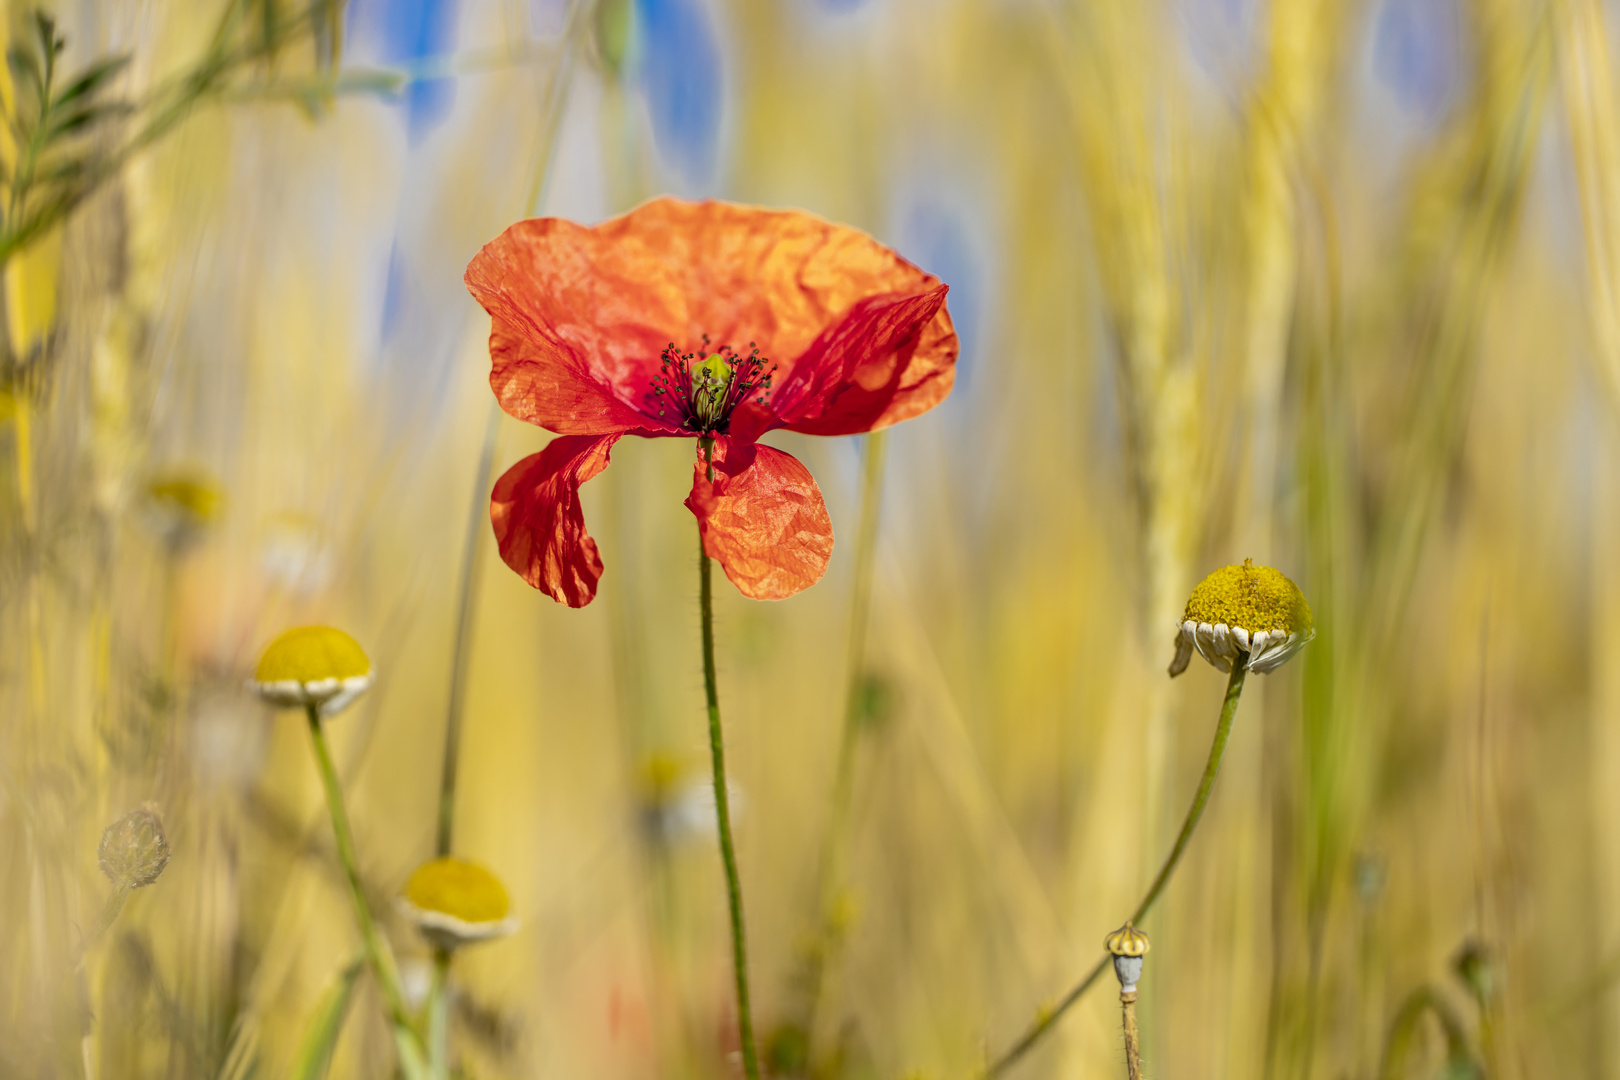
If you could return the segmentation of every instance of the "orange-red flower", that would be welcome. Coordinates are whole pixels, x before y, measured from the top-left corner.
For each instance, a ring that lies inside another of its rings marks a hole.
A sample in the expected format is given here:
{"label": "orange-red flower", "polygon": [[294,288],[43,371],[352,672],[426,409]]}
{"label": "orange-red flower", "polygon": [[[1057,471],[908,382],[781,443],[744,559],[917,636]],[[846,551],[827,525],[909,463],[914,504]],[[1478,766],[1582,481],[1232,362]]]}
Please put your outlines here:
{"label": "orange-red flower", "polygon": [[745,596],[782,599],[815,583],[826,569],[834,538],[825,505],[814,478],[796,458],[757,440],[775,428],[828,436],[871,431],[922,413],[944,399],[953,383],[958,344],[944,301],[948,287],[859,231],[800,212],[661,198],[594,228],[550,218],[519,222],[481,250],[465,272],[466,285],[491,316],[491,385],[506,412],[561,436],[502,475],[492,494],[491,517],[503,560],[529,582],[560,602],[579,608],[592,600],[604,565],[584,523],[578,488],[608,465],[611,446],[623,435],[697,438],[698,456],[686,505],[698,519],[704,548]]}

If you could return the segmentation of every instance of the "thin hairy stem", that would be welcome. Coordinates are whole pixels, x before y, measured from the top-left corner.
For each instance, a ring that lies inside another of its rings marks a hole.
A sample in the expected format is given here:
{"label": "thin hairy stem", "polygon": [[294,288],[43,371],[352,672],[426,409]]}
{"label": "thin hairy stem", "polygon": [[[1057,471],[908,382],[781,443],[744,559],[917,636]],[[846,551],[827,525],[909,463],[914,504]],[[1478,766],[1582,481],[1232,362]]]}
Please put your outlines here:
{"label": "thin hairy stem", "polygon": [[1121,993],[1124,1050],[1128,1080],[1141,1080],[1141,1072],[1138,1028],[1135,1011],[1136,991],[1130,991]]}
{"label": "thin hairy stem", "polygon": [[711,562],[703,547],[700,529],[700,561],[702,648],[713,776],[713,784],[719,839],[727,886],[737,1003],[739,1033],[745,1076],[750,1080],[759,1080],[760,1075],[752,1025],[742,896],[731,826],[722,732],[718,699],[713,636]]}
{"label": "thin hairy stem", "polygon": [[[1210,752],[1200,783],[1171,852],[1143,898],[1127,921],[1138,925],[1160,896],[1183,855],[1204,811],[1223,756],[1244,684],[1247,671],[1241,655],[1234,661]],[[1001,1076],[1041,1040],[1098,979],[1111,962],[1106,952],[1054,1008],[1045,1011],[1010,1048],[992,1062],[982,1075],[987,1078]]]}

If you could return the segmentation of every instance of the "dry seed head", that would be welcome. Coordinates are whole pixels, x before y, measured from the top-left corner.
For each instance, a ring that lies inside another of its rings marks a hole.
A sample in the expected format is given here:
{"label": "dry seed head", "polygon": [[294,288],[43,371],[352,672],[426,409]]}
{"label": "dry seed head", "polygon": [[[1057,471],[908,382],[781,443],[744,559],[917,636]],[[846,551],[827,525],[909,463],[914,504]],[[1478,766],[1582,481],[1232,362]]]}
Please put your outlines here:
{"label": "dry seed head", "polygon": [[1113,958],[1113,964],[1116,976],[1120,983],[1122,996],[1135,994],[1141,975],[1145,956],[1150,948],[1150,942],[1145,934],[1128,922],[1124,926],[1105,937],[1105,946]]}
{"label": "dry seed head", "polygon": [[1271,567],[1257,566],[1249,558],[1241,565],[1228,565],[1209,574],[1193,591],[1176,632],[1176,654],[1169,669],[1172,677],[1184,671],[1194,650],[1222,671],[1229,672],[1234,661],[1242,662],[1249,672],[1266,673],[1281,665],[1314,637],[1312,614],[1302,592],[1290,579]]}
{"label": "dry seed head", "polygon": [[1132,957],[1137,958],[1145,956],[1150,949],[1150,943],[1147,935],[1128,922],[1123,926],[1105,937],[1105,946],[1112,955],[1118,957]]}
{"label": "dry seed head", "polygon": [[287,631],[270,644],[262,655],[253,678],[247,684],[250,691],[271,704],[286,707],[318,705],[323,715],[330,716],[344,709],[369,688],[373,680],[371,663],[363,650],[351,636],[332,627],[310,626]]}
{"label": "dry seed head", "polygon": [[162,873],[170,857],[170,850],[159,811],[154,804],[148,803],[124,815],[105,829],[98,848],[98,862],[102,871],[117,889],[132,889],[153,884]]}
{"label": "dry seed head", "polygon": [[406,883],[400,905],[425,936],[437,946],[448,949],[512,933],[517,927],[517,921],[510,916],[510,900],[503,885],[492,872],[467,860],[445,856],[420,865]]}

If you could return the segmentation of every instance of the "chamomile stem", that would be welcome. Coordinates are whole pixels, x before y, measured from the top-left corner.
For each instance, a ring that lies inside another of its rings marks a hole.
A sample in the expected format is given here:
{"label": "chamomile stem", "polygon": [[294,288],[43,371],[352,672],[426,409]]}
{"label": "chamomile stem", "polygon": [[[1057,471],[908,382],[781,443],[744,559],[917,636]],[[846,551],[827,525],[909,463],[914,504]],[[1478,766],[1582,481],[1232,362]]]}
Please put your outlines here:
{"label": "chamomile stem", "polygon": [[760,1074],[752,1027],[742,895],[731,827],[714,653],[712,602],[712,563],[703,547],[700,530],[700,563],[702,648],[713,776],[713,784],[719,839],[727,886],[737,1003],[738,1030],[746,1080],[759,1080]]}
{"label": "chamomile stem", "polygon": [[[407,1043],[420,1044],[407,1007],[392,952],[378,930],[366,899],[357,867],[353,838],[338,777],[327,742],[317,705],[308,705],[306,709],[311,738],[331,817],[337,854],[348,882],[365,953],[382,992],[386,1009],[403,1049]],[[421,1045],[412,1045],[411,1049],[420,1054]]]}
{"label": "chamomile stem", "polygon": [[[1234,662],[1209,756],[1196,793],[1171,852],[1140,903],[1127,921],[1138,925],[1162,893],[1179,862],[1204,811],[1224,753],[1248,670],[1242,662]],[[1057,1005],[1043,1013],[1008,1050],[994,1060],[982,1075],[987,1078],[1001,1076],[1040,1041],[1097,980],[1109,966],[1111,958],[1106,952]]]}
{"label": "chamomile stem", "polygon": [[449,1080],[448,1052],[449,1000],[449,971],[451,955],[447,949],[436,949],[433,958],[433,973],[426,1013],[426,1029],[428,1034],[429,1068],[431,1080]]}

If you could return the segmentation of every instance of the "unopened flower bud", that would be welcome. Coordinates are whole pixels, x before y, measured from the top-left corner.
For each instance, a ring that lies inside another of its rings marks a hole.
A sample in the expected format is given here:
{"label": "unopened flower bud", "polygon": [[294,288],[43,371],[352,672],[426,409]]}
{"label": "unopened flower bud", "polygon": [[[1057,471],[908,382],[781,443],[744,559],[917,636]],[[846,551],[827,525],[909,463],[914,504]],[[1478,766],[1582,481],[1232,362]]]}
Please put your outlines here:
{"label": "unopened flower bud", "polygon": [[1490,948],[1478,939],[1471,937],[1465,941],[1453,959],[1452,970],[1481,1004],[1491,1000],[1496,988],[1496,967]]}
{"label": "unopened flower bud", "polygon": [[160,813],[154,805],[149,803],[129,812],[107,827],[103,834],[98,850],[99,867],[117,889],[132,889],[146,886],[156,882],[171,856]]}

